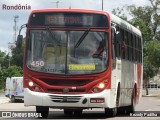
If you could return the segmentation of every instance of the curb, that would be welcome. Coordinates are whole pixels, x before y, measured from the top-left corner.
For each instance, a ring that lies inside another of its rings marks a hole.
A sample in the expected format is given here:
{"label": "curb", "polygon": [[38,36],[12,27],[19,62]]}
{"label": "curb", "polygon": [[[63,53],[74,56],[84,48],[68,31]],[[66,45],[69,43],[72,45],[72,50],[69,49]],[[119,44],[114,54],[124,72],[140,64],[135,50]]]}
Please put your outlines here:
{"label": "curb", "polygon": [[142,97],[160,97],[160,95],[158,94],[151,94],[147,95],[142,95]]}

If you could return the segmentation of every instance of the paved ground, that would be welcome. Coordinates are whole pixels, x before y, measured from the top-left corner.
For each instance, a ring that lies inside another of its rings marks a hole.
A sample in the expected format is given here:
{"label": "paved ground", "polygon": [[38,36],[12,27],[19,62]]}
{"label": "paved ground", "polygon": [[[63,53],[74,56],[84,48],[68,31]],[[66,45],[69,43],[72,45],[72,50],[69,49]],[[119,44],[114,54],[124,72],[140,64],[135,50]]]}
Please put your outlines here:
{"label": "paved ground", "polygon": [[0,97],[0,104],[8,103],[10,100],[9,98],[4,97]]}
{"label": "paved ground", "polygon": [[[9,98],[5,97],[5,93],[1,91],[0,94],[0,104],[8,103],[10,100]],[[152,96],[159,95],[160,97],[160,88],[156,89],[152,89],[154,88],[150,89],[149,90],[149,95],[147,96]],[[146,91],[144,89],[142,93],[144,97],[145,96],[146,96],[145,93],[146,95]]]}
{"label": "paved ground", "polygon": [[8,103],[10,100],[9,98],[5,97],[5,93],[4,92],[0,92],[0,104]]}
{"label": "paved ground", "polygon": [[[68,116],[64,115],[63,110],[55,109],[50,109],[49,115],[48,118],[51,119],[60,119],[65,120],[63,119],[73,120],[77,119],[82,120],[103,120],[160,120],[160,112],[158,112],[160,109],[160,99],[158,99],[155,97],[142,97],[141,101],[140,102],[136,107],[136,112],[135,114],[131,114],[128,116],[119,115],[115,117],[113,117],[105,116],[104,111],[105,110],[101,108],[97,109],[96,108],[92,110],[91,109],[87,110],[84,110],[82,115],[80,116]],[[15,103],[9,103],[1,104],[0,107],[0,115],[1,113],[1,112],[8,111],[12,112],[13,113],[9,113],[12,115],[13,119],[14,120],[18,119],[22,119],[21,116],[19,117],[16,116],[20,113],[21,114],[24,112],[28,116],[23,119],[33,119],[30,117],[31,113],[35,113],[35,107],[33,106],[24,107],[24,104],[19,102]],[[34,119],[38,119],[37,118],[36,116],[32,118]],[[146,117],[146,115],[148,116],[149,114],[149,117]],[[1,117],[0,117],[0,120],[3,118]],[[17,114],[14,113],[17,112]],[[5,117],[4,120],[6,119]]]}

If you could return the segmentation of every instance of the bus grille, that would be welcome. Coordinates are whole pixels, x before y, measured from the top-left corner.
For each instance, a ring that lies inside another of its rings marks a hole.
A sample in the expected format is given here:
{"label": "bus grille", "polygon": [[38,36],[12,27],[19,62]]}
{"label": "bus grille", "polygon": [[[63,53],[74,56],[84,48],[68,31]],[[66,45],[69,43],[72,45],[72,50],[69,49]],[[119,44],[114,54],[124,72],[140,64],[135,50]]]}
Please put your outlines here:
{"label": "bus grille", "polygon": [[56,79],[41,79],[43,82],[49,85],[58,86],[83,86],[91,82],[93,81],[91,80],[70,80],[58,79],[54,80]]}
{"label": "bus grille", "polygon": [[66,103],[75,103],[79,102],[82,97],[83,96],[61,96],[53,95],[49,95],[51,99],[53,102]]}
{"label": "bus grille", "polygon": [[[80,93],[85,92],[85,89],[81,88],[82,89],[78,88],[75,90],[69,89],[69,91],[67,92],[72,93],[70,92],[75,93]],[[64,93],[63,89],[54,89],[50,88],[52,89],[48,89],[47,88],[48,92],[52,92],[50,93],[55,92],[58,94],[59,93]]]}

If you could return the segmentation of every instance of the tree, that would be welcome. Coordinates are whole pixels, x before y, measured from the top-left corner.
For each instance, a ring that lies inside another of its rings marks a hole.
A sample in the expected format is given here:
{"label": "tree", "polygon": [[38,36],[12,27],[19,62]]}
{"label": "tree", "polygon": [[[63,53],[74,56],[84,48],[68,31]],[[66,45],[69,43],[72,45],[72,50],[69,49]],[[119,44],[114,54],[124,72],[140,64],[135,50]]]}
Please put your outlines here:
{"label": "tree", "polygon": [[21,67],[22,69],[23,67],[23,63],[24,49],[24,43],[25,39],[24,37],[22,47],[20,48],[16,47],[12,49],[12,54],[11,61],[11,65],[16,65]]}
{"label": "tree", "polygon": [[0,64],[2,64],[5,56],[5,52],[1,51],[0,52]]}
{"label": "tree", "polygon": [[[146,28],[150,29],[150,31],[146,31],[146,34],[150,35],[153,38],[148,37],[150,38],[148,39],[146,37],[145,42],[148,40],[160,40],[159,34],[160,30],[159,32],[160,26],[160,14],[158,14],[158,8],[160,11],[160,1],[158,0],[148,0],[151,2],[151,6],[139,7],[134,6],[136,5],[128,6],[128,7],[130,10],[130,12],[133,18],[132,21],[132,23],[139,23],[140,20],[142,24],[142,20]],[[144,27],[143,25],[142,29]]]}
{"label": "tree", "polygon": [[5,87],[5,81],[7,77],[14,77],[12,76],[17,77],[18,77],[23,75],[23,71],[22,68],[14,65],[15,66],[11,66],[7,68],[5,67],[3,67],[0,71],[0,81],[1,85],[0,83],[0,89],[4,89]]}
{"label": "tree", "polygon": [[6,64],[6,62],[9,61],[5,59],[8,59],[6,53],[2,51],[0,51],[0,67],[2,68],[3,67],[7,67]]}
{"label": "tree", "polygon": [[12,54],[11,61],[11,65],[16,65],[21,67],[22,69],[23,67],[23,53],[24,55],[23,50],[24,52],[23,48],[18,48],[16,47],[12,49]]}
{"label": "tree", "polygon": [[1,52],[0,50],[0,62],[1,66],[0,67],[1,67],[0,72],[0,89],[4,89],[5,85],[5,81],[7,77],[15,77],[22,76],[23,74],[23,55],[24,43],[22,47],[23,48],[12,48],[11,51],[12,55],[10,56],[4,52]]}

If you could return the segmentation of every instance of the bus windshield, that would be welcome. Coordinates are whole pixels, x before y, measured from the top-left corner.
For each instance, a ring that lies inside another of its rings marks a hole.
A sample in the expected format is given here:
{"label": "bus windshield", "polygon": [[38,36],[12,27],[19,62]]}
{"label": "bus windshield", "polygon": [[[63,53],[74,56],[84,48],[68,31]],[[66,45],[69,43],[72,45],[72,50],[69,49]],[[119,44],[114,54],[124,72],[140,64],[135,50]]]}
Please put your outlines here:
{"label": "bus windshield", "polygon": [[[67,31],[61,30],[30,30],[27,44],[27,59],[26,63],[28,68],[34,71],[46,73],[59,74],[64,74],[68,75],[77,74],[90,74],[103,72],[106,69],[108,61],[108,44],[107,33],[103,31],[91,31],[91,30],[86,33],[86,30],[81,31],[75,30],[77,31],[65,30]],[[85,36],[83,35],[86,34]]]}

